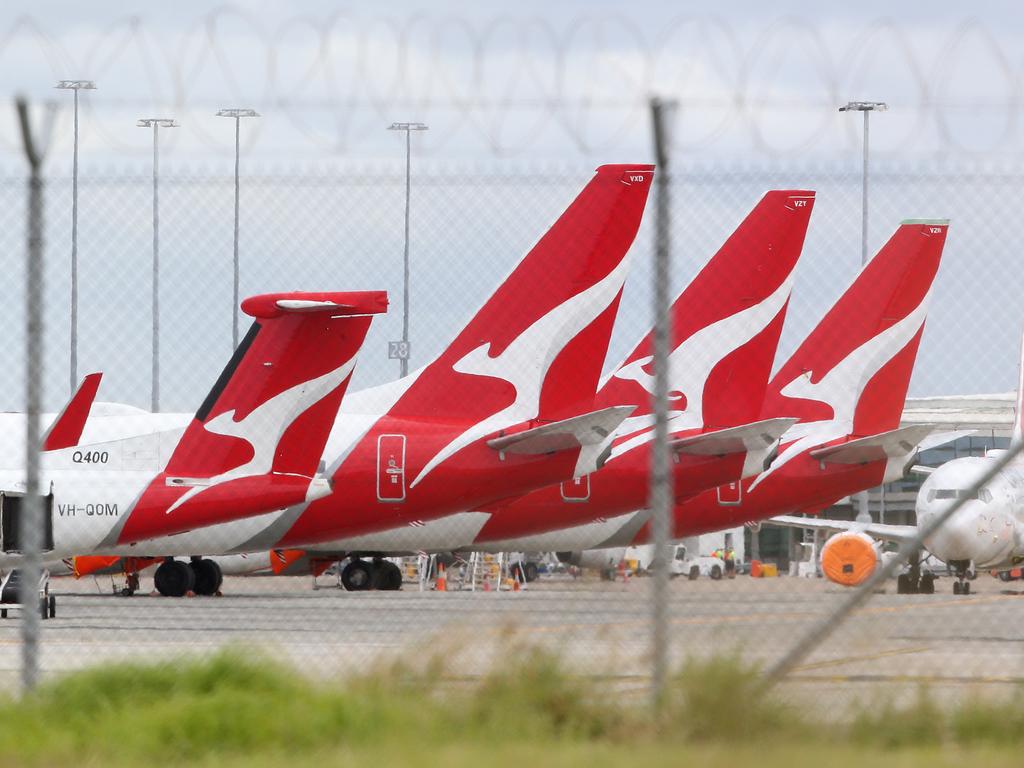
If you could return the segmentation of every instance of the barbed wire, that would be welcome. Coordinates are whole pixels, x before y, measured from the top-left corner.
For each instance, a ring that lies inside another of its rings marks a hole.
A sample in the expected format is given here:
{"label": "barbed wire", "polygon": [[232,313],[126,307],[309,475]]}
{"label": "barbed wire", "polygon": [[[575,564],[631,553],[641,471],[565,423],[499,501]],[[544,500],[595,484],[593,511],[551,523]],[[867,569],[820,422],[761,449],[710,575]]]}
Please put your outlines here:
{"label": "barbed wire", "polygon": [[[967,19],[937,31],[882,18],[842,35],[794,17],[779,18],[752,37],[714,16],[685,16],[651,26],[614,14],[585,16],[561,25],[545,19],[504,16],[482,21],[443,15],[416,14],[400,20],[338,12],[326,17],[297,15],[270,28],[254,14],[229,5],[206,13],[177,35],[168,35],[157,23],[135,15],[114,22],[92,37],[54,35],[31,15],[14,20],[0,41],[0,84],[31,89],[24,67],[3,66],[5,61],[34,61],[54,79],[79,75],[101,81],[103,91],[85,102],[86,116],[100,143],[114,150],[141,150],[145,143],[121,132],[125,111],[165,110],[180,118],[201,145],[220,150],[230,141],[199,118],[228,103],[243,103],[283,117],[291,146],[346,155],[379,138],[380,126],[401,115],[427,116],[438,128],[424,138],[427,154],[471,142],[498,156],[521,153],[546,145],[570,145],[583,154],[601,152],[646,132],[643,109],[651,92],[680,100],[683,119],[673,138],[676,150],[686,151],[718,146],[750,148],[769,155],[800,153],[841,141],[851,146],[860,136],[852,120],[837,131],[836,105],[849,98],[885,98],[898,103],[900,117],[882,150],[1002,151],[1018,147],[1023,63],[984,21]],[[273,143],[265,126],[253,125],[246,137],[250,147]],[[0,124],[0,146],[14,147],[13,129]]]}

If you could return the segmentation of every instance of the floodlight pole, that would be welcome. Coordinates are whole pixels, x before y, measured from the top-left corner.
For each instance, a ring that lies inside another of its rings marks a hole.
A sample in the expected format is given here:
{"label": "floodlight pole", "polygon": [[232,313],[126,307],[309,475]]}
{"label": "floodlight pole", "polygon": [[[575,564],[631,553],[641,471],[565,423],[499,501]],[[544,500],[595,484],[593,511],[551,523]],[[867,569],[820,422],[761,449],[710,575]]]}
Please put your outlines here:
{"label": "floodlight pole", "polygon": [[239,177],[240,155],[240,119],[244,117],[260,117],[259,113],[252,109],[244,108],[219,109],[217,116],[233,118],[235,122],[235,155],[234,178],[235,193],[234,202],[234,233],[233,256],[233,284],[232,307],[232,348],[237,349],[239,338],[239,324],[238,319],[239,297],[239,284],[240,280],[239,271],[239,204],[240,188]]}
{"label": "floodlight pole", "polygon": [[159,158],[158,147],[159,128],[179,127],[175,120],[162,118],[146,118],[137,121],[137,127],[152,128],[153,136],[153,245],[151,285],[152,289],[151,308],[152,319],[151,360],[151,410],[154,414],[159,411],[159,226],[158,181]]}
{"label": "floodlight pole", "polygon": [[[839,107],[839,112],[863,112],[863,141],[862,198],[862,267],[868,263],[868,199],[869,177],[869,116],[872,111],[887,111],[888,105],[884,102],[853,101]],[[856,494],[858,510],[856,518],[859,522],[871,522],[868,492],[863,491]]]}
{"label": "floodlight pole", "polygon": [[95,82],[90,80],[60,80],[54,88],[73,91],[74,99],[74,131],[73,154],[72,203],[72,239],[71,262],[71,308],[70,331],[70,392],[73,394],[78,384],[77,367],[78,286],[77,253],[78,189],[79,90],[96,90]]}
{"label": "floodlight pole", "polygon": [[401,130],[406,132],[405,218],[404,225],[403,289],[403,326],[402,347],[405,353],[400,359],[400,376],[404,377],[408,374],[409,346],[409,280],[410,276],[409,261],[410,201],[411,177],[411,131],[425,131],[429,128],[426,124],[417,122],[393,122],[387,130]]}

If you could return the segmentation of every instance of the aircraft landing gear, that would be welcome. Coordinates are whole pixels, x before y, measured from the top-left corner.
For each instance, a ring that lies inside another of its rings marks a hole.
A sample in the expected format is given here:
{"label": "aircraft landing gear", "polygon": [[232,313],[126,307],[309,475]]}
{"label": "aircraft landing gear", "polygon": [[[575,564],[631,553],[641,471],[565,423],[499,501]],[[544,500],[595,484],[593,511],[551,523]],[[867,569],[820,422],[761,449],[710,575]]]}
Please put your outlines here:
{"label": "aircraft landing gear", "polygon": [[197,595],[210,596],[217,595],[223,582],[223,575],[220,567],[215,561],[204,558],[193,558],[189,565],[195,577],[193,590]]}
{"label": "aircraft landing gear", "polygon": [[154,586],[161,595],[168,597],[182,597],[195,588],[195,571],[186,563],[169,558],[158,567],[154,575]]}
{"label": "aircraft landing gear", "polygon": [[970,595],[970,583],[968,580],[968,570],[970,565],[970,561],[951,561],[949,564],[954,568],[956,577],[953,587],[953,591],[954,595]]}
{"label": "aircraft landing gear", "polygon": [[126,577],[126,585],[120,590],[119,594],[124,597],[132,597],[140,588],[141,583],[139,574],[136,572],[125,573]]}
{"label": "aircraft landing gear", "polygon": [[365,591],[371,589],[374,581],[373,574],[373,570],[371,564],[361,559],[353,559],[343,567],[341,574],[341,582],[346,591]]}
{"label": "aircraft landing gear", "polygon": [[397,591],[402,589],[402,576],[401,569],[395,564],[386,560],[377,559],[373,561],[373,569],[374,573],[373,588],[382,591]]}

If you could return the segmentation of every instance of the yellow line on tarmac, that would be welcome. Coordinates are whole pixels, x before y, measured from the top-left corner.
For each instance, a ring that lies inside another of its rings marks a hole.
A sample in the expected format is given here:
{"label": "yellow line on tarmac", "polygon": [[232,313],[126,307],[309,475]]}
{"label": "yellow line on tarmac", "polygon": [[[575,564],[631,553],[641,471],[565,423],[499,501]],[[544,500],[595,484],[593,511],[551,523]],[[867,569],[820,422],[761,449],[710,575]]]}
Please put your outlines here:
{"label": "yellow line on tarmac", "polygon": [[865,655],[857,656],[851,656],[802,665],[795,668],[795,672],[807,671],[843,665],[852,663],[877,660],[894,656],[924,652],[931,649],[925,646],[913,648],[893,649]]}

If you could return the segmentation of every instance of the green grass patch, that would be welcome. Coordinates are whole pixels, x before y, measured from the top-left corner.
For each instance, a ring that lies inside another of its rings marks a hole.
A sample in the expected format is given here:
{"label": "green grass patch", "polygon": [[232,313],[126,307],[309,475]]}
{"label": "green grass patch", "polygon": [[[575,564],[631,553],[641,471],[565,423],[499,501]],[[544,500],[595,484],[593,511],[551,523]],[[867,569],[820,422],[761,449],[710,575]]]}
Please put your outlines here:
{"label": "green grass patch", "polygon": [[1009,765],[1024,740],[1024,704],[995,705],[979,701],[943,709],[924,690],[911,704],[866,706],[848,723],[825,722],[756,690],[757,670],[729,657],[687,663],[674,678],[666,696],[663,722],[652,723],[645,695],[623,695],[622,685],[571,673],[555,654],[523,647],[501,654],[507,660],[476,681],[458,681],[438,659],[416,669],[404,664],[385,665],[342,681],[318,682],[257,652],[238,649],[175,664],[119,664],[74,673],[46,683],[25,699],[0,701],[0,766],[49,765],[71,761],[76,765],[133,766],[158,759],[161,764],[260,765],[316,761],[373,760],[375,766],[407,764],[448,754],[452,760],[485,759],[496,765],[532,763],[569,765],[676,764],[685,756],[687,765],[723,764],[799,765],[799,755],[834,766],[861,764],[871,755],[884,756],[887,766],[952,765],[944,756],[984,755],[985,766]]}

